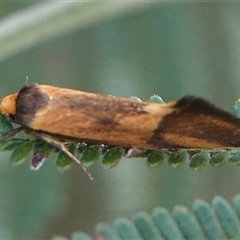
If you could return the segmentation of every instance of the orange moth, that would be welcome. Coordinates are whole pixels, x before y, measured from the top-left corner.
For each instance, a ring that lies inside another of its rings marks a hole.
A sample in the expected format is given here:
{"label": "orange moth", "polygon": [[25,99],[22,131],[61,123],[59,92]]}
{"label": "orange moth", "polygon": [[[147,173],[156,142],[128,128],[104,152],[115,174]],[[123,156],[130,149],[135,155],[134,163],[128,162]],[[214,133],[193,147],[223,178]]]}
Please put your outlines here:
{"label": "orange moth", "polygon": [[10,94],[3,99],[0,104],[0,112],[8,116],[10,120],[36,132],[61,137],[64,139],[73,139],[113,145],[121,145],[128,148],[143,148],[155,150],[178,148],[215,148],[236,147],[240,147],[240,119],[229,113],[216,107],[203,99],[190,96],[184,97],[179,100],[161,104],[157,103],[143,102],[134,101],[129,99],[111,97],[102,95],[46,85],[31,84],[23,87],[18,93]]}
{"label": "orange moth", "polygon": [[4,98],[0,105],[0,112],[8,116],[12,121],[32,130],[44,132],[50,134],[64,136],[65,138],[78,139],[115,145],[121,145],[127,147],[134,147],[160,150],[163,148],[207,148],[236,147],[240,147],[240,119],[214,106],[202,99],[189,96],[176,101],[161,104],[155,103],[133,101],[129,99],[117,98],[102,95],[46,85],[31,84],[24,87],[17,93],[11,94]]}

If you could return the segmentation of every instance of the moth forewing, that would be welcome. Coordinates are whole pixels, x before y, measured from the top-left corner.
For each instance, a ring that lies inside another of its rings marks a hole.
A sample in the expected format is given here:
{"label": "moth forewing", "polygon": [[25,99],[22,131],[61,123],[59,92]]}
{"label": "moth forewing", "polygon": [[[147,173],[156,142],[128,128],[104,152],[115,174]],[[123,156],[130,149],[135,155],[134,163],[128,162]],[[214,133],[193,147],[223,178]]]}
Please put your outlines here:
{"label": "moth forewing", "polygon": [[23,125],[35,130],[40,130],[48,133],[61,135],[78,139],[83,139],[93,141],[102,141],[108,144],[140,147],[151,148],[153,147],[147,144],[153,132],[157,127],[163,116],[172,110],[168,107],[161,107],[161,104],[153,103],[141,102],[120,98],[113,98],[106,96],[50,86],[33,84],[22,89],[19,93],[16,102],[16,112],[13,119]]}
{"label": "moth forewing", "polygon": [[129,99],[117,98],[91,93],[45,85],[33,84],[26,86],[17,93],[4,98],[0,106],[0,111],[5,114],[8,114],[11,119],[21,125],[37,131],[41,131],[50,134],[55,134],[76,139],[83,139],[87,141],[103,143],[113,145],[121,145],[127,147],[145,148],[159,150],[163,148],[205,148],[236,147],[240,147],[240,120],[231,114],[216,107],[203,99],[190,96],[168,103],[154,103],[134,101]]}

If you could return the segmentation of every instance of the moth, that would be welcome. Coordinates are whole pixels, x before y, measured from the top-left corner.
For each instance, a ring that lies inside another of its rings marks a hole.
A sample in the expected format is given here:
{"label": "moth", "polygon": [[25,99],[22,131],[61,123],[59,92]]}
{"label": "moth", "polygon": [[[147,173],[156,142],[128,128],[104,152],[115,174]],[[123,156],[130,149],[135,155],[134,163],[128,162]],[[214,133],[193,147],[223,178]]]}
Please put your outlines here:
{"label": "moth", "polygon": [[141,148],[153,150],[187,148],[215,148],[240,147],[240,119],[203,99],[192,96],[186,96],[178,100],[160,104],[156,103],[134,101],[130,99],[118,98],[92,93],[46,85],[31,84],[23,87],[19,92],[8,95],[0,102],[0,112],[8,117],[10,121],[19,124],[21,127],[32,130],[36,133],[36,136],[65,151],[64,145],[53,139],[49,140],[48,136],[57,136],[61,139],[74,139],[78,141],[85,141],[113,145],[120,145],[129,148]]}

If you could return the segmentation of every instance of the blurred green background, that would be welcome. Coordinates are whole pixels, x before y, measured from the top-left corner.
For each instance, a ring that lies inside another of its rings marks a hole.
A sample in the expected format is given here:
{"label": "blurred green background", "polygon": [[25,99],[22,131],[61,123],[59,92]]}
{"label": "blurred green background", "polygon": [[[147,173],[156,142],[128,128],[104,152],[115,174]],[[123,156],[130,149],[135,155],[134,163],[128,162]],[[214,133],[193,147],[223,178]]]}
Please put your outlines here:
{"label": "blurred green background", "polygon": [[[163,3],[97,2],[93,3],[41,2],[17,2],[0,2],[0,95],[4,96],[21,88],[28,78],[30,83],[34,82],[124,97],[137,96],[145,101],[153,94],[158,94],[166,101],[177,99],[187,94],[191,94],[203,97],[232,112],[234,102],[240,95],[240,30],[240,3],[168,2]],[[55,235],[69,236],[75,231],[79,230],[94,236],[94,226],[99,222],[111,223],[118,217],[130,218],[135,213],[142,210],[151,212],[153,208],[160,205],[171,210],[174,205],[179,204],[190,206],[196,197],[209,201],[216,195],[220,195],[229,200],[239,192],[240,168],[227,165],[218,168],[209,166],[200,172],[194,172],[186,165],[174,169],[166,164],[159,168],[152,169],[146,166],[145,159],[123,159],[114,169],[106,170],[97,164],[89,168],[97,183],[92,184],[78,167],[74,166],[68,171],[62,174],[57,171],[54,164],[56,156],[52,156],[37,173],[30,171],[27,162],[18,167],[13,167],[9,162],[9,153],[0,153],[0,239],[49,239]],[[57,7],[63,7],[58,12]]]}

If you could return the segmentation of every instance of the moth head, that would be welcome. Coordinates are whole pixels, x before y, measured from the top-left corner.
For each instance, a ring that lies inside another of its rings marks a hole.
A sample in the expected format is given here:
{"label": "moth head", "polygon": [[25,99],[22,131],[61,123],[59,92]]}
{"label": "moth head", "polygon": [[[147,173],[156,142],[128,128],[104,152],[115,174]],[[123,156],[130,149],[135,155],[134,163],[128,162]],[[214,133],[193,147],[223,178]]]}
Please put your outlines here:
{"label": "moth head", "polygon": [[12,94],[11,94],[2,99],[0,103],[0,113],[7,115],[14,115],[16,112],[16,101],[18,94],[19,93],[14,93]]}

